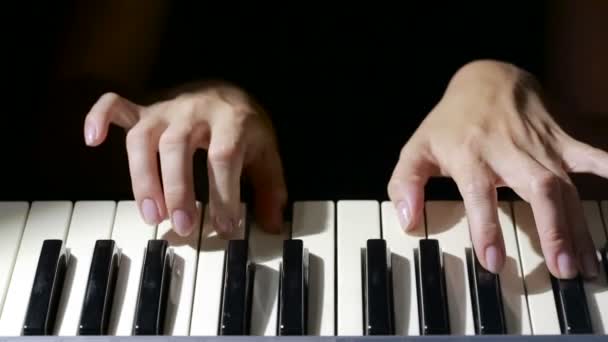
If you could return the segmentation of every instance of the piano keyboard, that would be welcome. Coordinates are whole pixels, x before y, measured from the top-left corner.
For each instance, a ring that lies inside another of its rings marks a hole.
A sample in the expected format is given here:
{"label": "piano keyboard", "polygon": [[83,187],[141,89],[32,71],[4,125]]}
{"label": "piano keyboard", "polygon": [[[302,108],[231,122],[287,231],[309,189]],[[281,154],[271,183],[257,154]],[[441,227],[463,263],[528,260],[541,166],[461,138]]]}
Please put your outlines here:
{"label": "piano keyboard", "polygon": [[184,238],[174,234],[168,221],[152,227],[142,221],[134,201],[112,201],[0,202],[0,336],[166,335],[170,336],[277,335],[342,336],[388,335],[407,336],[438,335],[605,335],[608,328],[607,232],[608,202],[584,201],[585,213],[602,266],[600,276],[592,281],[578,279],[565,281],[552,278],[544,263],[531,209],[526,202],[500,202],[499,213],[508,259],[500,275],[492,275],[480,267],[473,251],[462,201],[428,201],[424,219],[414,234],[403,233],[391,202],[348,200],[294,202],[291,218],[280,235],[266,234],[245,214],[246,228],[229,240],[219,239],[210,225],[205,206],[199,203],[201,221],[192,235]]}

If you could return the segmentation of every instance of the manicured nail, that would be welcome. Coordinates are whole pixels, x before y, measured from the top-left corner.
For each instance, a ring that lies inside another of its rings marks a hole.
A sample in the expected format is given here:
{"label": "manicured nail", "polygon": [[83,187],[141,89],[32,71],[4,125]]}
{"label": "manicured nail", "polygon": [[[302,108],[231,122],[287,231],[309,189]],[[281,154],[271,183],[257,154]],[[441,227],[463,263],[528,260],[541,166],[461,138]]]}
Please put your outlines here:
{"label": "manicured nail", "polygon": [[142,205],[142,210],[145,222],[149,224],[158,224],[160,220],[160,217],[159,213],[158,208],[154,201],[148,198],[147,198],[143,200]]}
{"label": "manicured nail", "polygon": [[599,273],[598,266],[598,260],[596,255],[593,251],[590,253],[586,253],[583,258],[583,264],[584,272],[585,276],[589,278],[593,278],[597,277]]}
{"label": "manicured nail", "polygon": [[559,254],[557,259],[559,271],[562,278],[566,278],[570,279],[576,277],[577,271],[575,265],[574,258],[566,252],[563,252]]}
{"label": "manicured nail", "polygon": [[485,258],[487,266],[489,271],[496,274],[500,272],[500,270],[502,263],[501,256],[499,252],[497,247],[493,246],[490,246],[486,248],[485,253]]}
{"label": "manicured nail", "polygon": [[190,216],[186,211],[182,210],[175,210],[172,215],[172,219],[174,227],[177,233],[182,236],[186,236],[190,234],[192,230],[192,220]]}
{"label": "manicured nail", "polygon": [[411,215],[411,211],[408,204],[406,200],[403,200],[398,202],[397,207],[399,220],[402,227],[406,231],[411,229],[410,225]]}
{"label": "manicured nail", "polygon": [[234,228],[234,222],[231,220],[226,218],[226,217],[218,215],[215,220],[216,224],[215,225],[217,230],[222,233],[225,234],[230,234],[233,232]]}
{"label": "manicured nail", "polygon": [[97,134],[97,130],[95,126],[91,124],[88,124],[85,130],[85,140],[87,145],[89,145],[93,144],[93,143],[96,138]]}

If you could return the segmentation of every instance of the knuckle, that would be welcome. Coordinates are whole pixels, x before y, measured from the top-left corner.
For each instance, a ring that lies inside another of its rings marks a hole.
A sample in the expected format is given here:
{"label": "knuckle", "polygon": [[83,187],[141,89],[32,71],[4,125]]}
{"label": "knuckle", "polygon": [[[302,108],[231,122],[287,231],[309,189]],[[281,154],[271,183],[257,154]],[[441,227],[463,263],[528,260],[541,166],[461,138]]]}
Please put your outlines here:
{"label": "knuckle", "polygon": [[209,149],[208,155],[208,159],[213,163],[221,164],[228,163],[236,159],[240,155],[241,149],[240,144],[235,142],[233,143],[223,144],[219,146],[214,146]]}
{"label": "knuckle", "polygon": [[163,150],[170,149],[175,146],[180,146],[185,144],[189,144],[192,134],[191,130],[182,129],[178,130],[168,130],[164,132],[161,136],[159,140],[159,148]]}
{"label": "knuckle", "polygon": [[487,140],[487,133],[488,129],[480,124],[473,124],[468,128],[466,133],[464,134],[462,147],[465,151],[469,153],[478,151],[480,148],[482,143]]}
{"label": "knuckle", "polygon": [[539,196],[548,196],[555,192],[559,185],[559,177],[550,172],[545,172],[533,177],[530,184],[530,188],[533,193]]}
{"label": "knuckle", "polygon": [[486,177],[482,176],[477,176],[470,180],[464,185],[463,190],[463,196],[469,200],[472,204],[477,205],[485,202],[489,198],[489,194],[491,190],[491,185],[489,181]]}
{"label": "knuckle", "polygon": [[154,131],[153,127],[141,125],[137,125],[128,131],[126,136],[126,140],[127,148],[131,149],[147,145],[152,141],[154,135]]}
{"label": "knuckle", "polygon": [[546,229],[542,229],[539,233],[541,241],[551,249],[555,250],[563,247],[567,245],[568,240],[564,233],[555,227]]}

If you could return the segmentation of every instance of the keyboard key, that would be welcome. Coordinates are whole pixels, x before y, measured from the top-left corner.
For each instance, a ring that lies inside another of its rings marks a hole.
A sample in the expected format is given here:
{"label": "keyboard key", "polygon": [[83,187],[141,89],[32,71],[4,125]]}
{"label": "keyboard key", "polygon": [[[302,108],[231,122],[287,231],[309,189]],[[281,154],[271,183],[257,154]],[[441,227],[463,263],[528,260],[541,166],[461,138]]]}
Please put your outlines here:
{"label": "keyboard key", "polygon": [[65,278],[64,287],[57,315],[57,335],[64,336],[75,336],[79,329],[79,321],[85,295],[85,290],[90,269],[94,248],[97,240],[110,239],[116,208],[116,203],[112,201],[80,201],[75,203],[66,241],[66,246],[69,250],[72,262],[68,266]]}
{"label": "keyboard key", "polygon": [[448,302],[448,308],[450,315],[450,329],[452,334],[459,335],[474,335],[475,331],[474,327],[473,314],[466,262],[466,248],[472,248],[469,231],[469,227],[463,201],[429,201],[426,205],[427,227],[428,238],[438,240],[443,254],[443,261]]}
{"label": "keyboard key", "polygon": [[499,274],[503,305],[507,334],[514,335],[528,335],[532,334],[526,294],[524,287],[519,248],[510,203],[502,201],[498,203],[498,217],[502,232],[506,256],[504,267]]}
{"label": "keyboard key", "polygon": [[69,254],[65,248],[62,240],[45,240],[42,246],[38,263],[30,295],[25,318],[23,325],[23,335],[51,335],[55,327],[55,320],[59,301],[63,285]]}
{"label": "keyboard key", "polygon": [[278,333],[278,310],[279,286],[280,278],[279,276],[283,242],[289,235],[289,226],[285,227],[280,234],[276,234],[264,232],[256,223],[252,223],[249,233],[249,244],[250,260],[255,266],[255,274],[254,279],[251,317],[250,334],[257,336],[276,336]]}
{"label": "keyboard key", "polygon": [[307,278],[308,264],[302,240],[285,240],[283,246],[283,257],[280,270],[279,311],[279,335],[306,335],[307,331],[306,327],[307,315]]}
{"label": "keyboard key", "polygon": [[408,232],[404,232],[400,224],[394,204],[388,201],[384,201],[381,208],[382,212],[382,237],[386,241],[387,247],[391,254],[391,271],[393,283],[394,329],[396,335],[416,336],[420,334],[417,302],[414,251],[418,248],[419,240],[425,236],[425,219],[423,218],[418,227]]}
{"label": "keyboard key", "polygon": [[29,206],[29,202],[0,202],[0,230],[2,233],[2,239],[0,239],[0,312],[2,312],[2,308],[4,304],[6,294],[13,270],[21,238],[22,237],[28,212]]}
{"label": "keyboard key", "polygon": [[73,204],[68,201],[41,201],[32,203],[24,230],[6,297],[0,321],[0,336],[21,336],[29,296],[26,294],[32,287],[43,241],[52,239],[65,240],[69,223],[71,217]]}
{"label": "keyboard key", "polygon": [[467,264],[471,289],[472,301],[475,324],[475,333],[478,335],[501,334],[506,334],[506,328],[499,275],[491,273],[482,267],[473,249],[467,249]]}
{"label": "keyboard key", "polygon": [[307,334],[317,336],[333,336],[335,332],[335,243],[335,206],[333,201],[299,201],[294,203],[293,210],[292,239],[302,239],[304,247],[308,253],[309,270],[308,285],[308,305]]}
{"label": "keyboard key", "polygon": [[147,247],[144,262],[135,314],[135,321],[133,329],[133,335],[163,335],[165,318],[167,297],[170,280],[171,271],[173,266],[173,251],[169,248],[167,240],[150,240]]}
{"label": "keyboard key", "polygon": [[[222,276],[224,273],[224,261],[228,244],[228,240],[218,236],[213,227],[209,213],[208,206],[206,206],[204,212],[204,217],[201,235],[195,286],[195,290],[194,297],[191,320],[190,335],[199,336],[217,336],[220,324],[221,296],[223,283]],[[246,217],[246,207],[243,203],[241,207],[241,216],[243,223],[232,235],[230,239],[245,239],[245,228],[247,224]]]}
{"label": "keyboard key", "polygon": [[175,336],[185,336],[189,335],[196,276],[198,252],[199,248],[201,223],[200,216],[201,204],[197,202],[197,219],[192,232],[189,236],[181,237],[174,231],[170,220],[165,220],[159,224],[156,238],[166,240],[174,255],[174,267],[172,268],[171,281],[168,295],[164,326],[163,330],[166,335]]}
{"label": "keyboard key", "polygon": [[379,202],[375,201],[351,200],[344,200],[337,203],[337,304],[337,334],[343,336],[360,336],[364,335],[363,295],[362,269],[363,253],[368,239],[381,239]]}
{"label": "keyboard key", "polygon": [[248,244],[247,240],[241,239],[239,240],[230,240],[227,247],[224,268],[224,283],[222,287],[222,303],[220,313],[220,320],[219,335],[249,335],[251,304],[251,296],[253,281],[253,274],[248,259]]}
{"label": "keyboard key", "polygon": [[114,294],[114,290],[120,262],[120,252],[116,244],[113,240],[98,240],[95,244],[84,294],[82,309],[80,315],[80,319],[78,335],[107,335]]}
{"label": "keyboard key", "polygon": [[605,335],[608,330],[608,284],[607,271],[603,266],[605,259],[601,255],[607,240],[607,234],[603,223],[598,201],[584,200],[582,203],[586,219],[591,236],[600,261],[599,274],[595,279],[588,279],[584,281],[585,292],[587,296],[588,309],[590,313],[592,326],[596,334]]}
{"label": "keyboard key", "polygon": [[443,257],[438,240],[434,239],[420,239],[418,248],[415,252],[415,261],[417,285],[417,292],[419,316],[419,330],[422,335],[445,335],[450,334],[450,323],[444,269]]}
{"label": "keyboard key", "polygon": [[367,247],[365,251],[364,274],[365,318],[365,335],[390,335],[394,334],[392,292],[392,287],[388,261],[388,253],[385,240],[380,239],[371,239],[367,241]]}
{"label": "keyboard key", "polygon": [[137,299],[144,261],[144,255],[148,241],[156,237],[157,226],[146,224],[141,216],[135,201],[119,201],[117,207],[111,239],[115,241],[121,250],[121,264],[118,273],[108,331],[109,335],[128,336],[132,335],[134,322]]}
{"label": "keyboard key", "polygon": [[593,334],[589,312],[587,307],[586,298],[582,281],[580,277],[573,279],[557,279],[551,275],[550,276],[556,303],[559,322],[562,334],[570,335],[571,334]]}
{"label": "keyboard key", "polygon": [[561,331],[558,319],[557,312],[550,279],[550,274],[547,268],[542,252],[532,209],[528,203],[521,201],[515,201],[513,205],[514,220],[516,227],[516,235],[518,240],[521,256],[522,267],[527,294],[530,317],[532,330],[535,335],[560,335]]}

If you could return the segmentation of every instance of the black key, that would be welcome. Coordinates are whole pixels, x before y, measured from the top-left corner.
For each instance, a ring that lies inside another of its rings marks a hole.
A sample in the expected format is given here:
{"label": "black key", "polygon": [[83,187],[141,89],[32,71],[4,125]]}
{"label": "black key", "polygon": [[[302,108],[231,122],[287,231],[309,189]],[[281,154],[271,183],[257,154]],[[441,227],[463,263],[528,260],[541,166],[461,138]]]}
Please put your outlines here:
{"label": "black key", "polygon": [[368,239],[365,254],[365,260],[363,270],[363,277],[364,303],[365,335],[394,335],[393,312],[392,284],[388,262],[388,254],[385,240],[381,239]]}
{"label": "black key", "polygon": [[593,334],[593,332],[589,310],[587,304],[583,282],[580,276],[573,279],[558,279],[550,274],[555,299],[560,326],[562,334]]}
{"label": "black key", "polygon": [[307,335],[307,297],[308,263],[302,240],[285,240],[283,246],[283,257],[280,270],[279,297],[278,335]]}
{"label": "black key", "polygon": [[170,277],[173,264],[173,254],[166,240],[150,240],[147,247],[143,267],[135,315],[133,335],[162,335],[163,333],[167,296],[170,283]]}
{"label": "black key", "polygon": [[229,241],[224,262],[224,268],[222,300],[220,315],[219,335],[248,335],[249,331],[251,300],[251,293],[253,281],[253,267],[250,267],[248,259],[248,244],[246,240],[233,240]]}
{"label": "black key", "polygon": [[42,246],[32,288],[23,326],[23,335],[49,335],[53,334],[58,304],[60,299],[68,261],[69,257],[69,251],[65,249],[64,245],[62,240],[45,240]]}
{"label": "black key", "polygon": [[438,241],[435,239],[421,239],[419,242],[419,247],[415,252],[415,256],[417,287],[417,294],[419,317],[419,327],[421,335],[439,335],[450,334],[449,315],[444,271],[443,266],[443,258]]}
{"label": "black key", "polygon": [[473,249],[468,248],[466,252],[470,288],[474,320],[475,324],[475,331],[478,335],[501,334],[506,334],[506,327],[500,282],[499,276],[488,271],[482,267]]}
{"label": "black key", "polygon": [[107,335],[108,329],[108,325],[112,308],[113,298],[115,286],[121,255],[114,240],[98,240],[95,245],[86,287],[79,325],[79,335]]}

